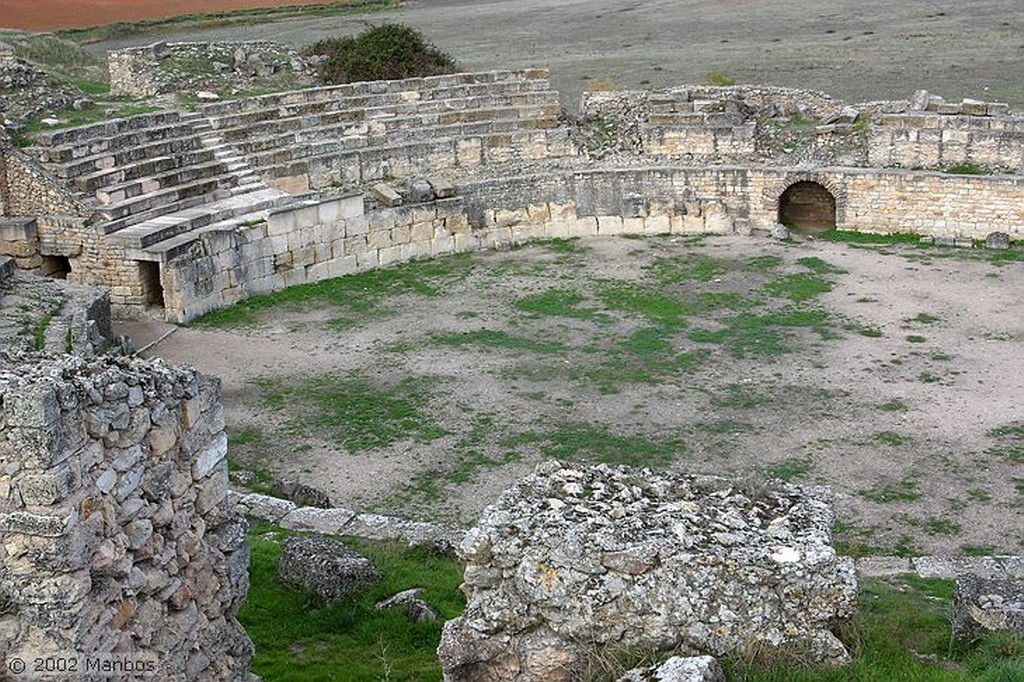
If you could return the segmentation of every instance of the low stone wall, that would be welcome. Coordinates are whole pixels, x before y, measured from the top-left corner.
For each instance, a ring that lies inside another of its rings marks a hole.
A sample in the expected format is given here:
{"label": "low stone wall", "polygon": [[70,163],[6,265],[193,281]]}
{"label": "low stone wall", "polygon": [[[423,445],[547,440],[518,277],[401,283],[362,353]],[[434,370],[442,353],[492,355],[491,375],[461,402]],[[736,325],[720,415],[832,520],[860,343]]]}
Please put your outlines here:
{"label": "low stone wall", "polygon": [[229,508],[224,425],[217,384],[186,368],[174,368],[157,361],[106,357],[88,360],[77,356],[53,356],[0,353],[0,462],[0,519],[5,535],[0,550],[0,652],[7,662],[44,660],[43,670],[64,679],[113,670],[116,678],[135,671],[147,679],[247,680],[252,645],[234,617],[247,590],[248,548],[244,521]]}
{"label": "low stone wall", "polygon": [[868,143],[867,165],[882,167],[931,168],[970,166],[991,171],[1024,173],[1024,116],[1009,117],[1004,112],[997,116],[955,114],[949,115],[926,112],[910,112],[898,114],[882,114],[871,128]]}
{"label": "low stone wall", "polygon": [[533,239],[629,234],[769,232],[777,223],[779,198],[794,182],[818,182],[835,197],[837,228],[878,233],[914,233],[982,240],[993,231],[1007,232],[1013,240],[1024,239],[1024,178],[1002,176],[967,176],[844,168],[807,171],[761,167],[662,167],[605,169],[548,174],[508,176],[459,184],[457,196],[422,204],[367,209],[361,193],[313,201],[271,213],[265,223],[204,233],[192,242],[165,253],[160,265],[167,319],[185,321],[252,296],[292,286],[422,258],[523,243]]}
{"label": "low stone wall", "polygon": [[784,485],[774,489],[751,489],[720,479],[608,466],[571,466],[548,461],[489,506],[458,548],[467,564],[463,588],[468,598],[465,614],[445,624],[438,653],[447,682],[552,682],[587,679],[587,657],[607,655],[605,649],[675,651],[696,654],[755,656],[767,649],[788,650],[818,663],[839,664],[849,662],[849,653],[831,630],[855,614],[857,585],[852,559],[837,557],[831,543],[832,513],[825,490]]}

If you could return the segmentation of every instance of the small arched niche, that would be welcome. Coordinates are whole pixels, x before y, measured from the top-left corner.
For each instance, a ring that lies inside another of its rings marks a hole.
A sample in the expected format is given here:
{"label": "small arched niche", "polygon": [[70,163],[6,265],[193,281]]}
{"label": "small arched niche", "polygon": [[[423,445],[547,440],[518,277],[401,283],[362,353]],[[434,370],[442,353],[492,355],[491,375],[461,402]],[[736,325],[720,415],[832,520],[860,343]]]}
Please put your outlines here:
{"label": "small arched niche", "polygon": [[811,181],[800,181],[789,186],[779,198],[778,213],[778,222],[805,232],[820,232],[836,228],[836,200],[829,190],[821,184]]}

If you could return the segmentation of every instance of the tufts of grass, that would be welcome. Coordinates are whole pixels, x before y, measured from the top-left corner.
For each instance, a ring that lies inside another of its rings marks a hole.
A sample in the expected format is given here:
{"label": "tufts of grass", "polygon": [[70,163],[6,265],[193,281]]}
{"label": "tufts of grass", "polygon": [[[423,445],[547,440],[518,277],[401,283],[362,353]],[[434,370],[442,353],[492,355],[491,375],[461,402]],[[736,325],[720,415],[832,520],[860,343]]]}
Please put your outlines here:
{"label": "tufts of grass", "polygon": [[574,290],[551,288],[544,292],[524,297],[515,302],[514,306],[517,310],[527,313],[534,318],[546,316],[563,317],[594,321],[606,321],[608,317],[592,308],[580,307],[586,298]]}
{"label": "tufts of grass", "polygon": [[719,71],[713,71],[707,73],[704,80],[707,85],[722,87],[727,87],[736,85],[736,80],[723,72]]}
{"label": "tufts of grass", "polygon": [[797,260],[797,263],[807,268],[817,274],[844,274],[848,271],[836,267],[817,257],[805,257]]}
{"label": "tufts of grass", "polygon": [[833,283],[820,277],[804,274],[789,274],[764,285],[764,289],[774,296],[785,298],[798,302],[806,301],[833,289]]}
{"label": "tufts of grass", "polygon": [[710,404],[715,407],[722,407],[738,409],[756,409],[768,404],[771,400],[770,396],[758,390],[758,387],[747,384],[728,384],[722,387],[722,392],[711,396]]}
{"label": "tufts of grass", "polygon": [[597,386],[601,393],[617,393],[623,384],[633,383],[656,384],[683,374],[691,374],[704,366],[710,354],[706,350],[686,351],[679,350],[673,341],[676,330],[669,326],[639,328],[614,346],[600,365],[583,369],[578,372],[579,377]]}
{"label": "tufts of grass", "polygon": [[619,435],[602,426],[590,423],[576,422],[561,424],[548,431],[521,434],[515,437],[515,441],[521,443],[538,443],[543,457],[565,460],[582,460],[591,462],[646,467],[667,467],[679,456],[687,452],[687,444],[681,438],[653,439],[638,435]]}
{"label": "tufts of grass", "polygon": [[787,307],[763,314],[745,313],[721,320],[725,326],[715,330],[693,330],[688,335],[690,340],[699,343],[719,344],[725,346],[733,357],[766,356],[782,355],[793,350],[795,346],[786,330],[801,328],[815,332],[822,338],[833,338],[828,312],[818,309],[802,309],[794,307]]}
{"label": "tufts of grass", "polygon": [[283,431],[290,437],[315,437],[330,441],[352,452],[388,446],[403,439],[426,443],[446,434],[424,410],[431,397],[425,380],[408,379],[392,389],[379,387],[356,375],[342,376],[318,375],[306,377],[266,377],[251,381],[261,390],[261,405],[269,409],[289,413]]}
{"label": "tufts of grass", "polygon": [[[280,583],[277,573],[282,532],[264,525],[250,531],[250,584],[247,598],[238,617],[256,646],[252,671],[268,680],[291,682],[344,679],[353,682],[368,682],[389,679],[417,681],[440,681],[441,673],[435,652],[444,621],[458,616],[464,610],[464,600],[458,588],[462,578],[462,567],[457,562],[420,549],[411,549],[396,543],[345,542],[373,562],[381,573],[380,583],[328,607]],[[411,623],[399,609],[379,610],[373,604],[400,591],[415,587],[423,588],[422,598],[441,616],[436,622]],[[343,676],[338,678],[339,662],[343,662]]]}
{"label": "tufts of grass", "polygon": [[987,435],[997,441],[995,445],[987,449],[986,453],[1008,460],[1014,463],[1024,463],[1024,423],[1014,422],[990,430]]}
{"label": "tufts of grass", "polygon": [[809,457],[791,457],[773,463],[766,466],[763,470],[764,476],[769,479],[775,479],[789,482],[795,480],[805,477],[813,468],[813,460]]}
{"label": "tufts of grass", "polygon": [[921,246],[919,235],[908,233],[880,234],[864,232],[837,230],[830,230],[818,234],[817,237],[825,241],[853,244],[885,245],[906,244],[913,244]]}
{"label": "tufts of grass", "polygon": [[660,288],[631,282],[607,281],[602,284],[598,296],[607,309],[636,314],[644,317],[655,324],[666,327],[683,327],[687,324],[684,317],[689,311],[687,306],[677,300],[662,293]]}
{"label": "tufts of grass", "polygon": [[44,315],[31,327],[30,332],[32,340],[32,349],[36,351],[44,351],[46,343],[46,332],[52,320],[52,315]]}
{"label": "tufts of grass", "polygon": [[660,284],[666,285],[697,281],[702,282],[708,282],[728,272],[728,264],[722,261],[704,255],[689,253],[685,257],[656,259],[644,269],[651,273]]}
{"label": "tufts of grass", "polygon": [[905,502],[912,502],[918,500],[922,495],[918,489],[918,481],[911,479],[904,479],[897,482],[881,482],[869,489],[857,491],[859,495],[871,501],[878,503]]}
{"label": "tufts of grass", "polygon": [[876,406],[879,410],[887,412],[905,412],[910,409],[906,402],[899,398],[894,398]]}
{"label": "tufts of grass", "polygon": [[376,309],[384,298],[390,295],[409,293],[427,297],[438,297],[444,294],[446,284],[464,277],[471,267],[469,254],[461,254],[434,260],[415,261],[392,268],[371,271],[313,283],[294,286],[266,295],[254,297],[227,308],[209,313],[193,321],[192,325],[204,327],[225,327],[255,325],[261,312],[278,308],[303,308],[310,305],[327,304],[355,313],[365,313]]}
{"label": "tufts of grass", "polygon": [[746,262],[746,267],[751,270],[765,272],[779,267],[785,262],[782,257],[774,255],[763,255],[750,258]]}
{"label": "tufts of grass", "polygon": [[467,332],[434,333],[430,335],[431,340],[439,344],[454,348],[459,348],[470,345],[511,350],[523,350],[540,354],[560,354],[566,351],[565,345],[556,341],[547,341],[511,335],[506,332],[497,330],[481,329]]}
{"label": "tufts of grass", "polygon": [[912,442],[912,438],[900,434],[892,431],[882,431],[875,434],[872,438],[874,442],[879,443],[893,447],[904,445]]}
{"label": "tufts of grass", "polygon": [[909,335],[905,337],[908,343],[924,343],[927,341],[926,337],[918,335]]}
{"label": "tufts of grass", "polygon": [[931,324],[939,321],[941,319],[939,317],[931,315],[927,313],[922,312],[916,316],[907,320],[909,322],[915,322],[923,324]]}

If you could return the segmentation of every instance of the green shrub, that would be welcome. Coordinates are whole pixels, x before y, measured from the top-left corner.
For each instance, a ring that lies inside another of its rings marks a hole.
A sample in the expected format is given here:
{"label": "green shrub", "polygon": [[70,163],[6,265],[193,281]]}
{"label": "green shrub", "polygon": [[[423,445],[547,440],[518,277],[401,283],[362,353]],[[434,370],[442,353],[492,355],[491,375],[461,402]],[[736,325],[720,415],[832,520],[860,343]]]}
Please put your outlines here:
{"label": "green shrub", "polygon": [[399,79],[452,73],[459,67],[452,57],[431,44],[416,30],[400,24],[385,24],[370,29],[355,37],[330,38],[316,42],[304,50],[307,55],[320,55],[326,57],[319,65],[320,75],[326,83],[336,84],[361,81]]}

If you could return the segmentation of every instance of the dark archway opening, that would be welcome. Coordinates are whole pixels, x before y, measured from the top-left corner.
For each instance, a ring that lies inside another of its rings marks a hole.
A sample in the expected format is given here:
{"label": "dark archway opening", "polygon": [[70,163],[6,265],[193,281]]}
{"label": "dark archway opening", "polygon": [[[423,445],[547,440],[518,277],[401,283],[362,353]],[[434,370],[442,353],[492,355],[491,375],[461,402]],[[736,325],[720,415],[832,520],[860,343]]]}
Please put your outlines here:
{"label": "dark archway opening", "polygon": [[828,189],[816,182],[802,181],[792,185],[785,190],[779,199],[778,222],[805,232],[820,232],[836,228],[836,201]]}
{"label": "dark archway opening", "polygon": [[143,297],[144,306],[151,307],[164,308],[164,293],[160,276],[160,264],[157,262],[143,261],[139,261],[139,274]]}
{"label": "dark archway opening", "polygon": [[70,258],[63,256],[50,256],[42,255],[41,274],[45,276],[57,279],[66,279],[71,272],[71,267]]}

